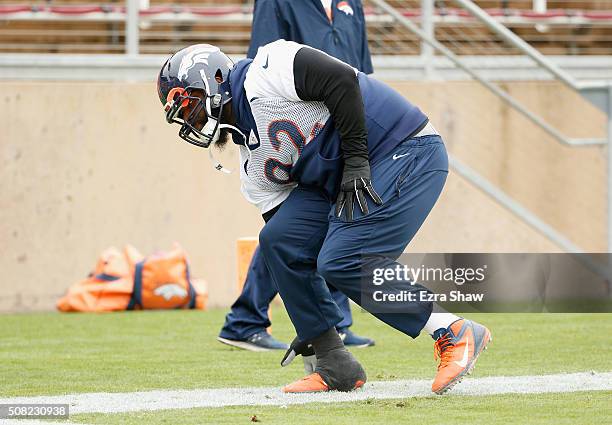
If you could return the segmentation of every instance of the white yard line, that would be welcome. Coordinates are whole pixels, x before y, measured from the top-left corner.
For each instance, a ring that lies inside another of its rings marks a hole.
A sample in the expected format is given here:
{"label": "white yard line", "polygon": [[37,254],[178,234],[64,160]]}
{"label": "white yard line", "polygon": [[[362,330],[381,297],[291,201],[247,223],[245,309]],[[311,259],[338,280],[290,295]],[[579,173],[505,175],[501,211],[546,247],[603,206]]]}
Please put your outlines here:
{"label": "white yard line", "polygon": [[[369,382],[362,389],[348,393],[333,392],[310,394],[283,394],[279,387],[202,389],[198,390],[158,390],[142,392],[114,393],[88,393],[54,396],[18,397],[0,399],[0,404],[11,403],[70,403],[70,414],[89,413],[114,413],[152,410],[254,405],[272,405],[281,406],[293,404],[344,402],[372,399],[384,399],[432,396],[430,380],[398,380]],[[580,373],[534,376],[492,377],[466,379],[448,394],[476,396],[512,393],[539,393],[570,392],[596,390],[612,390],[612,373],[584,372]]]}

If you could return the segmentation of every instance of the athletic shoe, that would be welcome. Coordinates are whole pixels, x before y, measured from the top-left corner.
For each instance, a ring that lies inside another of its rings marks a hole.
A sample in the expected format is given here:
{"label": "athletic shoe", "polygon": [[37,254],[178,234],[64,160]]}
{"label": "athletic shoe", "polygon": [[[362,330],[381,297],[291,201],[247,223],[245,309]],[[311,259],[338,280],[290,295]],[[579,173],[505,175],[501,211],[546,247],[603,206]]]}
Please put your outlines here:
{"label": "athletic shoe", "polygon": [[313,373],[301,379],[286,386],[282,390],[286,393],[294,393],[317,392],[322,392],[329,391],[329,388],[322,378],[318,373]]}
{"label": "athletic shoe", "polygon": [[366,337],[362,337],[355,334],[348,328],[340,329],[339,328],[338,332],[345,346],[349,347],[362,348],[376,345],[375,344],[375,340]]}
{"label": "athletic shoe", "polygon": [[[288,385],[283,388],[283,392],[288,393],[298,393],[321,392],[330,391],[330,389],[323,379],[320,374],[315,372],[305,377],[300,380]],[[366,383],[362,380],[358,380],[355,384],[353,389],[357,389],[362,387]]]}
{"label": "athletic shoe", "polygon": [[261,331],[252,335],[245,340],[234,340],[220,337],[216,337],[218,341],[225,344],[250,351],[261,352],[273,350],[286,350],[290,347],[288,345],[277,340],[265,331]]}
{"label": "athletic shoe", "polygon": [[287,393],[320,392],[335,390],[346,392],[362,387],[365,383],[367,379],[366,374],[362,367],[355,357],[344,347],[331,350],[321,357],[317,358],[317,363],[315,372],[298,381],[284,387],[283,391]]}
{"label": "athletic shoe", "polygon": [[490,331],[485,327],[477,323],[462,318],[453,323],[446,329],[437,331],[434,335],[435,340],[434,349],[434,357],[439,360],[438,370],[432,386],[432,392],[439,394],[444,393],[462,380],[465,375],[471,373],[478,357],[492,339]]}

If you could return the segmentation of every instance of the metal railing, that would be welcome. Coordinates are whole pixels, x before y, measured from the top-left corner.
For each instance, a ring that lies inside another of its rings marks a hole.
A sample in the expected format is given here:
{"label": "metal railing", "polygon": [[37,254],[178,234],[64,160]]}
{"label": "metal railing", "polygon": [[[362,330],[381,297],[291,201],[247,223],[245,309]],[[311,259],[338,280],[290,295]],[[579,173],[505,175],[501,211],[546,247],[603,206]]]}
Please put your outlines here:
{"label": "metal railing", "polygon": [[[492,93],[558,142],[568,146],[612,145],[612,83],[589,84],[590,90],[603,89],[608,97],[606,102],[599,106],[608,113],[608,137],[604,139],[573,139],[567,137],[510,95],[496,84],[488,80],[475,71],[461,58],[435,38],[434,23],[424,22],[420,28],[384,0],[370,0],[395,19],[400,24],[419,38],[423,44],[421,54],[426,56],[424,60],[431,61],[434,51],[442,55]],[[458,173],[532,227],[568,252],[582,252],[581,248],[541,219],[527,208],[517,202],[466,165],[451,157],[451,167]],[[580,87],[575,79],[546,58],[522,39],[495,20],[470,0],[453,0],[480,21],[507,43],[533,61],[540,67],[571,88],[577,91]],[[612,149],[608,149],[608,249],[612,251]],[[432,0],[422,0],[424,12],[430,10]],[[601,92],[597,92],[598,96],[602,96]]]}
{"label": "metal railing", "polygon": [[603,139],[567,139],[565,144],[576,145],[607,144],[608,174],[608,194],[608,218],[607,223],[608,233],[607,238],[608,251],[612,252],[612,80],[583,83],[579,83],[569,74],[544,57],[541,53],[501,24],[495,21],[470,0],[454,0],[458,3],[498,35],[514,46],[544,69],[551,73],[557,80],[562,82],[568,87],[578,92],[607,114],[607,137]]}

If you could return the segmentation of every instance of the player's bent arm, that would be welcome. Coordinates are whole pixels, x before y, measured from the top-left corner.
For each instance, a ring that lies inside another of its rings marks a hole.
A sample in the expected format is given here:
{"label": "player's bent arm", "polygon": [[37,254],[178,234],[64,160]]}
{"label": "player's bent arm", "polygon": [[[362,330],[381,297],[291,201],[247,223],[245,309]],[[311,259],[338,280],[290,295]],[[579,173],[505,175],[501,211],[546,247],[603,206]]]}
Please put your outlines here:
{"label": "player's bent arm", "polygon": [[356,73],[352,67],[322,52],[304,46],[295,55],[293,66],[293,75],[296,94],[301,99],[307,101],[322,101],[328,108],[334,124],[340,135],[344,161],[340,190],[336,201],[335,214],[339,217],[344,213],[348,222],[353,219],[354,200],[356,200],[362,213],[368,215],[369,209],[365,195],[369,196],[375,204],[381,205],[383,201],[372,186],[367,143],[367,133],[364,106]]}
{"label": "player's bent arm", "polygon": [[296,53],[293,64],[294,81],[296,92],[299,98],[305,101],[323,101],[329,110],[335,126],[340,135],[344,158],[353,166],[359,166],[368,163],[367,135],[363,102],[355,69],[348,65],[318,50],[307,47],[303,47]]}

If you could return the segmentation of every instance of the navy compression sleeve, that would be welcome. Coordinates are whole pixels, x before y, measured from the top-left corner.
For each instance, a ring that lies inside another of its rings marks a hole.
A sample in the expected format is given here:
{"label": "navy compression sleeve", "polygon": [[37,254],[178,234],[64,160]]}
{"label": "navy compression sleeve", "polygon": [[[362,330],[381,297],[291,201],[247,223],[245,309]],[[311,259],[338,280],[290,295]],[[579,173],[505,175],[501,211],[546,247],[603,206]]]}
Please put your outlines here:
{"label": "navy compression sleeve", "polygon": [[343,154],[346,165],[358,167],[368,161],[367,132],[365,121],[365,112],[358,80],[353,68],[346,64],[320,51],[307,47],[303,47],[296,54],[293,65],[294,81],[296,92],[300,99],[307,101],[323,101],[329,110],[335,126],[341,136]]}

